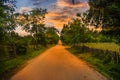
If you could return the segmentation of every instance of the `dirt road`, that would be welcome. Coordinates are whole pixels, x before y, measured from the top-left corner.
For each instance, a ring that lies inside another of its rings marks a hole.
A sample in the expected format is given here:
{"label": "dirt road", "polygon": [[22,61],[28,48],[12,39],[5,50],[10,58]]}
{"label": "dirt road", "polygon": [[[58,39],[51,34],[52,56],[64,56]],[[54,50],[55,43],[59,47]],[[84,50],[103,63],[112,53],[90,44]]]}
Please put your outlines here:
{"label": "dirt road", "polygon": [[73,55],[65,49],[65,47],[61,45],[56,45],[56,46],[49,49],[37,57],[29,61],[27,66],[20,71],[11,78],[11,80],[107,80],[106,78],[96,71],[88,66],[87,64]]}

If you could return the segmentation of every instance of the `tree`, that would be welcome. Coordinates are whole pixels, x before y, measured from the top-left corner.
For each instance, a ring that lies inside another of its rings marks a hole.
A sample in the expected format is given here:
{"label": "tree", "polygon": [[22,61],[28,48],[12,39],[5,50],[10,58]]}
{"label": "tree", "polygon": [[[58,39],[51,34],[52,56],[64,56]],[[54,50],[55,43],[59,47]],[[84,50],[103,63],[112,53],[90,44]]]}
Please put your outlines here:
{"label": "tree", "polygon": [[61,32],[61,39],[64,44],[71,44],[71,39],[72,37],[71,36],[72,32],[71,34],[69,25],[64,24],[63,28]]}
{"label": "tree", "polygon": [[89,0],[90,9],[89,12],[88,16],[88,20],[91,20],[91,24],[92,24],[96,26],[101,26],[105,27],[112,26],[116,26],[116,27],[120,26],[120,22],[119,24],[120,18],[120,1],[118,0]]}
{"label": "tree", "polygon": [[5,34],[11,32],[9,31],[13,31],[14,30],[16,26],[15,27],[15,23],[14,18],[15,20],[13,12],[15,11],[15,0],[1,0],[0,3],[0,35],[1,39],[0,37],[0,42],[5,40],[4,37],[5,39]]}
{"label": "tree", "polygon": [[43,42],[46,47],[46,43],[45,45],[46,41],[45,39],[43,41],[43,37],[44,39],[45,37],[45,28],[46,30],[44,22],[45,14],[47,13],[46,9],[36,8],[27,13],[22,14],[22,17],[25,17],[21,19],[23,19],[22,27],[23,26],[24,26],[23,29],[31,34],[31,36],[33,36],[32,44],[33,43],[36,49],[37,48],[38,48],[39,43],[41,45],[43,45]]}
{"label": "tree", "polygon": [[77,45],[78,45],[78,43],[87,41],[85,40],[87,36],[86,37],[87,29],[83,23],[82,23],[80,19],[73,19],[73,21],[67,25],[64,25],[64,26],[61,32],[61,37],[63,42],[66,43],[70,43],[74,45],[74,46]]}
{"label": "tree", "polygon": [[52,27],[47,27],[46,30],[46,35],[48,43],[49,44],[57,44],[59,39],[59,35],[58,37],[59,32],[56,28]]}
{"label": "tree", "polygon": [[101,34],[107,37],[109,37],[112,39],[110,40],[116,43],[119,43],[120,39],[119,41],[120,37],[120,31],[119,33],[120,29],[120,21],[119,23],[120,19],[120,1],[118,0],[89,0],[90,9],[88,15],[87,14],[87,19],[86,19],[88,23],[89,21],[90,25],[93,25],[98,27],[102,27],[103,29],[102,33]]}
{"label": "tree", "polygon": [[[16,1],[14,0],[1,0],[0,3],[0,38],[1,36],[0,41],[0,45],[4,45],[3,46],[7,45],[8,46],[9,45],[11,48],[14,48],[13,51],[14,56],[16,56],[16,52],[14,42],[13,44],[14,41],[13,42],[14,38],[13,40],[13,34],[16,27],[17,26],[16,22],[15,18],[16,20],[14,13],[15,9],[15,5]],[[8,44],[12,44],[13,45],[10,45]],[[12,40],[12,43],[11,42]]]}

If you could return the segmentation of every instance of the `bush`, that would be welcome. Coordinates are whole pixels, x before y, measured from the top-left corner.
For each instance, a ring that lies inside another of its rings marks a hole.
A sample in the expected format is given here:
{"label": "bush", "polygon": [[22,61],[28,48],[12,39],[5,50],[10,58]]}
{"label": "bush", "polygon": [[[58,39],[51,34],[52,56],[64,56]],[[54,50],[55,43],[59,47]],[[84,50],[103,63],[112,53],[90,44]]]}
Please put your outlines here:
{"label": "bush", "polygon": [[8,56],[7,47],[4,45],[0,45],[0,60],[4,60],[4,59],[8,58],[9,54]]}
{"label": "bush", "polygon": [[27,42],[24,40],[19,40],[17,43],[17,47],[16,51],[18,55],[25,55],[27,52],[28,47],[29,47]]}

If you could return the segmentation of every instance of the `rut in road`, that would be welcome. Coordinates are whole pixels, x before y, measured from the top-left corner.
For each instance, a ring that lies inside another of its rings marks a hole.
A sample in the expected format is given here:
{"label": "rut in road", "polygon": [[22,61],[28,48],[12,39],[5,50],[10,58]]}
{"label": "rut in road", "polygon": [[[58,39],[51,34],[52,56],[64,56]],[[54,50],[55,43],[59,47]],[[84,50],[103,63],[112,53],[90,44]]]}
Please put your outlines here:
{"label": "rut in road", "polygon": [[11,80],[107,80],[107,78],[106,78],[102,75],[93,69],[91,68],[84,62],[73,55],[68,51],[66,50],[64,46],[60,45],[57,45],[49,49],[37,57],[29,61],[27,66],[25,67],[12,77]]}

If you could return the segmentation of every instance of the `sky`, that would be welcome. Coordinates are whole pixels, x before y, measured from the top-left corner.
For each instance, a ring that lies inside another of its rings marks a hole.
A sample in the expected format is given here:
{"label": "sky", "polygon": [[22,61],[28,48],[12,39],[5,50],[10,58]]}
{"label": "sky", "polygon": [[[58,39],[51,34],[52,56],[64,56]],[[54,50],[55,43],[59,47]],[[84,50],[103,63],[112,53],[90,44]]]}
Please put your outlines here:
{"label": "sky", "polygon": [[46,16],[45,21],[46,26],[53,26],[60,30],[63,28],[63,24],[67,24],[70,20],[71,22],[71,19],[75,17],[77,13],[82,13],[89,9],[88,0],[75,0],[74,4],[73,5],[72,0],[17,0],[17,7],[16,11],[21,13],[29,11],[36,7],[39,8],[47,9],[48,14],[47,12]]}

